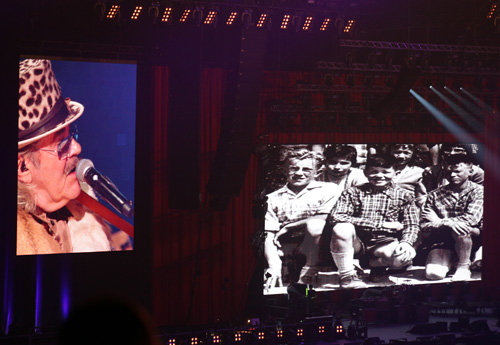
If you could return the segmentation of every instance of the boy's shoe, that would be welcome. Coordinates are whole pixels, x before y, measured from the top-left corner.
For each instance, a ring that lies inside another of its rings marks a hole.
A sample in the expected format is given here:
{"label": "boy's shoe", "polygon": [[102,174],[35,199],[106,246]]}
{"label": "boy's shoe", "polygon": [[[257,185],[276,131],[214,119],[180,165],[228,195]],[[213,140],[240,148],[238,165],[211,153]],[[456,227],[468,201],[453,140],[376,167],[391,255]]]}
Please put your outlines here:
{"label": "boy's shoe", "polygon": [[462,265],[458,266],[454,274],[451,278],[452,281],[463,281],[468,280],[472,277],[471,276],[470,264],[465,264],[467,265]]}
{"label": "boy's shoe", "polygon": [[389,279],[388,268],[389,267],[372,267],[370,270],[369,281],[372,283],[388,285],[390,285],[395,284]]}
{"label": "boy's shoe", "polygon": [[359,288],[366,288],[367,286],[357,274],[354,270],[353,272],[347,274],[341,277],[339,275],[340,287],[344,289]]}

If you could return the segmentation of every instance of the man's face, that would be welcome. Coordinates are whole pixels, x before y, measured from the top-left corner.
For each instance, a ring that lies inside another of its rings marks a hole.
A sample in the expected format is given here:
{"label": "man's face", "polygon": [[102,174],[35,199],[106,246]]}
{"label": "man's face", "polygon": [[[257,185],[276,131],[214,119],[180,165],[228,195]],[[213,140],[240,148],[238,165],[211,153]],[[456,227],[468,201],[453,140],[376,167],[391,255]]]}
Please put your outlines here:
{"label": "man's face", "polygon": [[38,166],[31,162],[27,162],[27,166],[31,174],[32,183],[35,187],[34,192],[37,205],[46,212],[52,212],[57,210],[64,206],[71,200],[76,198],[80,193],[81,189],[75,173],[75,168],[78,162],[77,156],[81,151],[81,146],[73,139],[71,139],[71,146],[69,150],[69,157],[62,159],[59,158],[56,152],[59,142],[69,134],[69,125],[62,130],[57,132],[45,138],[41,139],[38,152],[39,160]]}
{"label": "man's face", "polygon": [[289,163],[288,168],[288,182],[291,186],[296,187],[306,187],[314,178],[316,172],[315,163],[314,159],[310,158],[300,160],[296,159],[292,159]]}
{"label": "man's face", "polygon": [[390,184],[395,174],[395,171],[393,167],[388,168],[382,167],[372,166],[365,170],[365,174],[367,177],[369,182],[375,189],[380,190],[384,189],[388,184]]}
{"label": "man's face", "polygon": [[454,164],[446,166],[447,172],[447,179],[451,185],[461,185],[468,180],[472,172],[472,167],[470,164],[462,163]]}
{"label": "man's face", "polygon": [[408,165],[413,155],[413,150],[409,147],[405,145],[398,145],[400,146],[395,146],[391,147],[391,154],[394,158],[396,162],[396,165],[400,166],[404,166]]}
{"label": "man's face", "polygon": [[326,163],[327,173],[332,176],[338,178],[345,176],[349,171],[353,163],[345,158],[339,157],[334,157],[329,159]]}

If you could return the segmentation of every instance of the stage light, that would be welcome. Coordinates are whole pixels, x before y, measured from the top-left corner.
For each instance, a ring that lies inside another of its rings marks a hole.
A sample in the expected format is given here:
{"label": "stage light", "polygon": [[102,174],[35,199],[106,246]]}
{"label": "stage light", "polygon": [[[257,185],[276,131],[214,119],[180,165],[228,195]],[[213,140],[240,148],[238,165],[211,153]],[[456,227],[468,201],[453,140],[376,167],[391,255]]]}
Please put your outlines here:
{"label": "stage light", "polygon": [[212,24],[215,27],[217,23],[218,11],[218,9],[210,10],[206,18],[205,19],[204,24],[208,25]]}
{"label": "stage light", "polygon": [[106,18],[109,19],[115,19],[119,18],[120,9],[120,5],[114,4],[110,9],[107,14]]}
{"label": "stage light", "polygon": [[276,337],[279,338],[283,338],[284,334],[283,335],[283,331],[282,329],[278,329],[276,332]]}
{"label": "stage light", "polygon": [[285,14],[282,20],[280,28],[283,29],[287,29],[289,25],[291,16],[290,14]]}
{"label": "stage light", "polygon": [[192,337],[191,339],[191,343],[189,344],[193,345],[197,345],[198,343],[198,338],[196,337]]}
{"label": "stage light", "polygon": [[130,19],[133,20],[138,20],[139,17],[142,12],[143,8],[142,6],[136,6],[132,14]]}
{"label": "stage light", "polygon": [[173,11],[172,7],[166,7],[162,17],[161,21],[166,23],[171,22],[172,16],[172,11]]}
{"label": "stage light", "polygon": [[269,15],[270,14],[263,12],[265,13],[261,13],[261,14],[258,21],[256,26],[259,28],[263,28],[266,23],[268,19]]}
{"label": "stage light", "polygon": [[220,335],[212,335],[212,343],[217,344],[221,343]]}
{"label": "stage light", "polygon": [[258,340],[264,340],[265,338],[265,333],[263,331],[259,331],[257,335],[258,335]]}
{"label": "stage light", "polygon": [[169,339],[168,344],[171,345],[176,345],[176,339]]}
{"label": "stage light", "polygon": [[355,23],[355,21],[353,20],[349,20],[344,28],[344,33],[350,33]]}
{"label": "stage light", "polygon": [[311,29],[311,25],[312,25],[313,18],[312,16],[308,16],[304,22],[304,25],[303,23],[302,29],[303,31],[307,31]]}
{"label": "stage light", "polygon": [[342,322],[340,318],[337,318],[334,323],[333,325],[336,338],[341,337],[344,335],[344,328]]}
{"label": "stage light", "polygon": [[226,25],[231,26],[233,25],[236,18],[238,14],[238,12],[234,11],[232,11],[229,16],[226,22]]}
{"label": "stage light", "polygon": [[303,337],[304,335],[304,329],[302,328],[298,328],[296,332],[296,336],[299,338]]}
{"label": "stage light", "polygon": [[241,332],[238,332],[234,334],[234,341],[237,342],[241,342],[242,338]]}
{"label": "stage light", "polygon": [[495,3],[494,2],[491,6],[489,11],[486,17],[488,19],[492,19],[497,9],[497,4]]}
{"label": "stage light", "polygon": [[179,20],[179,22],[184,23],[186,22],[189,17],[191,13],[191,9],[185,9],[182,14]]}
{"label": "stage light", "polygon": [[318,334],[324,334],[325,332],[325,327],[324,325],[320,325],[319,327],[318,325]]}
{"label": "stage light", "polygon": [[331,18],[325,18],[322,23],[320,29],[320,31],[326,31],[328,28],[331,22]]}

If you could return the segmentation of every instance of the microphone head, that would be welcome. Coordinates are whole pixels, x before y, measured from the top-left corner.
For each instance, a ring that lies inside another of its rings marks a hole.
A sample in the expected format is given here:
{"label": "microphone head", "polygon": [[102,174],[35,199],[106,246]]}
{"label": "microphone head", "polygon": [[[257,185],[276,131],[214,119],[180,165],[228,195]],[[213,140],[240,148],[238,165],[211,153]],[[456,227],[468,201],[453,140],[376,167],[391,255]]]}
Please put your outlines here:
{"label": "microphone head", "polygon": [[81,182],[86,182],[85,179],[85,175],[88,169],[93,168],[94,168],[94,165],[92,161],[88,159],[81,159],[77,165],[76,168],[76,173],[77,179]]}

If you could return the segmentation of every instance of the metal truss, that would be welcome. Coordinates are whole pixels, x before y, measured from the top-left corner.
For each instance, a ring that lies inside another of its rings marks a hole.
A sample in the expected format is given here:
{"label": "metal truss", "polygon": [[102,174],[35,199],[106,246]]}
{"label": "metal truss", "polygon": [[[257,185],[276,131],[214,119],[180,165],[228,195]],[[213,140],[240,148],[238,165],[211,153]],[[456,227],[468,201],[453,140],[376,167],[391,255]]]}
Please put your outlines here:
{"label": "metal truss", "polygon": [[386,49],[391,50],[406,50],[423,51],[455,53],[489,54],[500,54],[500,47],[492,46],[473,46],[451,45],[438,44],[418,43],[391,42],[379,41],[344,40],[343,40],[339,40],[340,47],[361,48]]}
{"label": "metal truss", "polygon": [[[398,73],[401,69],[401,65],[394,65],[388,66],[384,64],[376,64],[372,66],[366,63],[353,63],[350,65],[344,62],[326,61],[318,61],[316,67],[321,70],[330,70],[348,72],[358,72],[389,73]],[[434,75],[438,74],[449,75],[478,75],[485,76],[500,75],[500,70],[488,67],[481,67],[479,70],[474,67],[461,68],[457,67],[433,66],[429,66],[423,67],[422,65],[420,72],[422,74],[430,74]]]}

